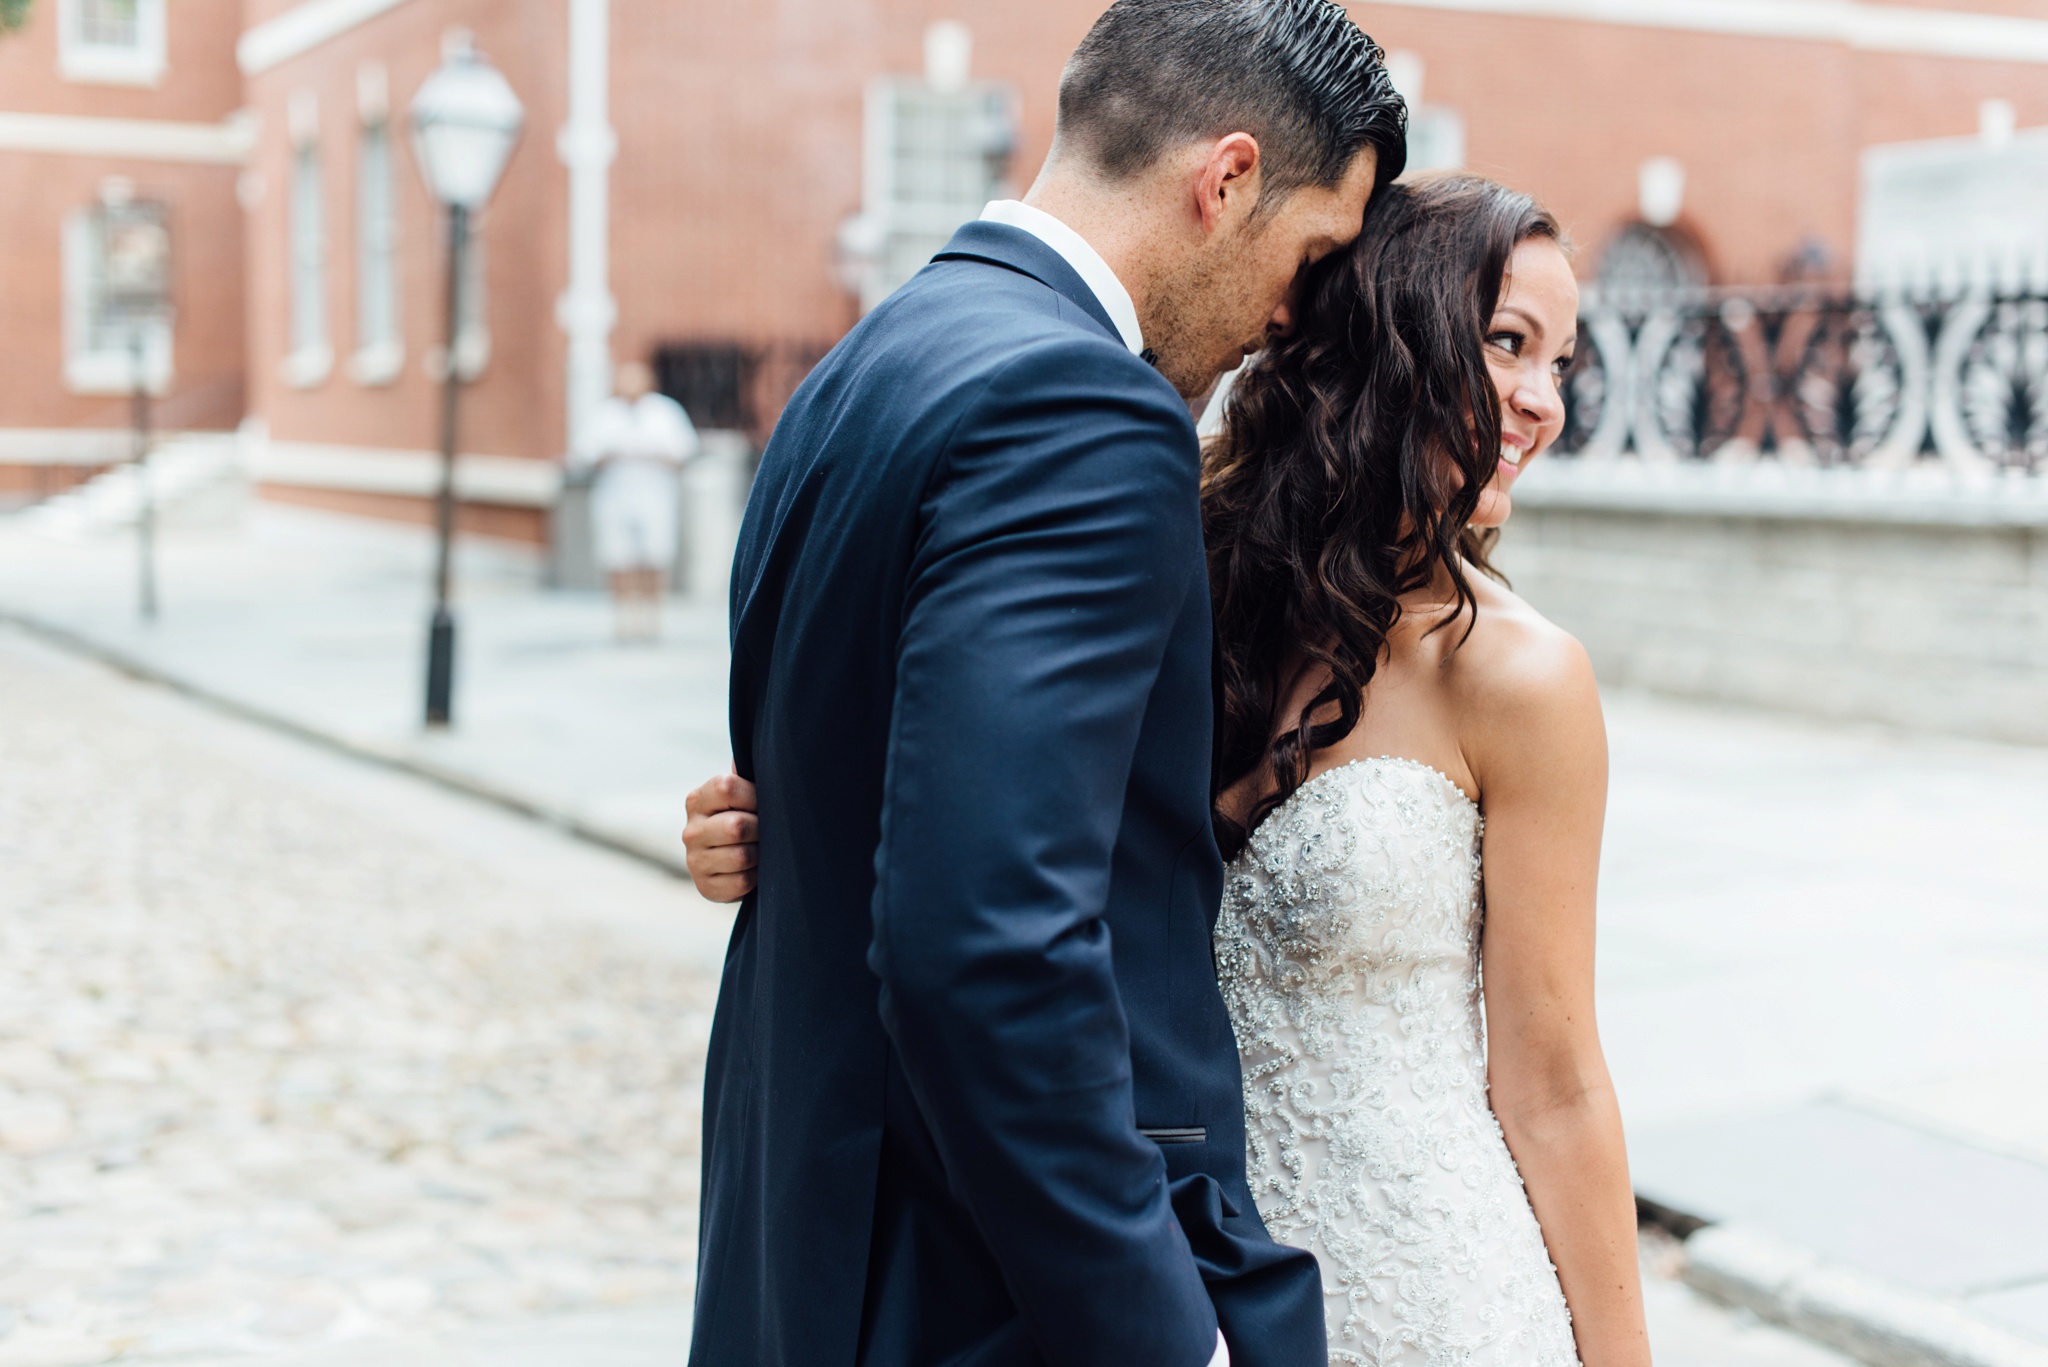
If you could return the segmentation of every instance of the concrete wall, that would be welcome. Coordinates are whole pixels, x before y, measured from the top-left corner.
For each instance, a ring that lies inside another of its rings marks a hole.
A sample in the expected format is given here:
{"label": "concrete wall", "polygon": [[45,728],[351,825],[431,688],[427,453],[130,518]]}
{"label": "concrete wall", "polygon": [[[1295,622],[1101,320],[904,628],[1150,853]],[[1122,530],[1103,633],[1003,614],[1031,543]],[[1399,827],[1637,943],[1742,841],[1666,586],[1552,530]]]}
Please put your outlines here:
{"label": "concrete wall", "polygon": [[1972,504],[1907,503],[1880,510],[1828,505],[1828,500],[1719,500],[1687,512],[1668,500],[1518,494],[1516,514],[1504,532],[1498,559],[1519,593],[1586,644],[1603,682],[1687,696],[2012,741],[2048,744],[2048,514],[2048,501],[1987,498]]}

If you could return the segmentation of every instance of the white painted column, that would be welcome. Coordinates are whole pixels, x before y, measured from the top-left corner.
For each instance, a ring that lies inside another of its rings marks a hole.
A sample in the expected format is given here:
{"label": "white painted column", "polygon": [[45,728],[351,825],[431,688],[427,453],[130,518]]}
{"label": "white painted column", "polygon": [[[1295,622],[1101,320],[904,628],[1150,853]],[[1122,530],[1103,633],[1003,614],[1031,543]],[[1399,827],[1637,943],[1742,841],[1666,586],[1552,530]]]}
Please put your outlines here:
{"label": "white painted column", "polygon": [[556,320],[567,336],[565,450],[593,408],[610,395],[613,380],[610,337],[616,321],[616,302],[609,285],[609,168],[616,156],[617,138],[609,120],[609,0],[569,0],[569,80],[568,117],[557,138],[558,154],[569,171],[568,286],[557,302]]}

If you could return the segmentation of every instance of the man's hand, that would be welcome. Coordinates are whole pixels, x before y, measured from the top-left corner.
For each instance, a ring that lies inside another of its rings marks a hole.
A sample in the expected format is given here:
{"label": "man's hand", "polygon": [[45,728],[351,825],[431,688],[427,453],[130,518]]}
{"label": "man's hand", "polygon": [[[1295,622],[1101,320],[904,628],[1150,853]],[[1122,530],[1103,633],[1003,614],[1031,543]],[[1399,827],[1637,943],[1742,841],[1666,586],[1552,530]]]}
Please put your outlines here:
{"label": "man's hand", "polygon": [[758,857],[758,828],[756,788],[753,784],[730,773],[709,779],[690,794],[685,805],[689,819],[681,838],[687,850],[687,865],[698,893],[713,903],[736,903],[755,888]]}

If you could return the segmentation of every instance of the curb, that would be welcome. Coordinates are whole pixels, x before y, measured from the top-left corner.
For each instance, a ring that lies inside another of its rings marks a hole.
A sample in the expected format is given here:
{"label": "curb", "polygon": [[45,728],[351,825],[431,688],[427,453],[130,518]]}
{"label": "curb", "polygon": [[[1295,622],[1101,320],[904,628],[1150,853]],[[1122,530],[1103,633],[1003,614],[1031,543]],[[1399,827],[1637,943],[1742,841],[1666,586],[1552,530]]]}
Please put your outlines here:
{"label": "curb", "polygon": [[1873,1367],[2048,1367],[2048,1345],[2035,1343],[1980,1320],[1949,1299],[1893,1284],[1755,1228],[1732,1224],[1705,1226],[1685,1240],[1683,1281],[1710,1297],[1740,1307],[1846,1353]]}
{"label": "curb", "polygon": [[549,801],[403,751],[375,745],[317,727],[287,715],[212,690],[129,653],[0,604],[0,623],[16,628],[46,644],[185,697],[222,714],[276,731],[347,757],[413,776],[552,828],[584,842],[636,860],[685,881],[690,877],[683,852],[653,846],[634,834],[607,829]]}

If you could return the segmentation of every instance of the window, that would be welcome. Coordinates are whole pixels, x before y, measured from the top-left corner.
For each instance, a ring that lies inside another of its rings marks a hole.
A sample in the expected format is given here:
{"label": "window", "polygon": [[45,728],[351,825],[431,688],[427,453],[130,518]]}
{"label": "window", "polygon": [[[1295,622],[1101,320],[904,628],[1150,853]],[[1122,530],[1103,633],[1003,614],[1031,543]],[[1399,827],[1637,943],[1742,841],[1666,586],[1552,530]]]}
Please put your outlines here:
{"label": "window", "polygon": [[83,45],[127,49],[139,47],[140,27],[137,0],[78,0],[75,6],[77,41]]}
{"label": "window", "polygon": [[1618,230],[1601,252],[1596,277],[1604,297],[1631,302],[1708,284],[1705,254],[1695,239],[1681,227],[1658,227],[1645,222],[1633,222]]}
{"label": "window", "polygon": [[63,236],[63,277],[65,308],[65,383],[72,392],[94,394],[129,393],[139,380],[155,393],[168,389],[172,373],[173,323],[169,308],[169,223],[163,205],[134,201],[124,185],[110,188],[102,203],[72,214],[65,222]]}
{"label": "window", "polygon": [[150,86],[156,84],[165,70],[165,0],[59,0],[59,73],[69,81]]}
{"label": "window", "polygon": [[871,308],[922,268],[960,225],[978,216],[988,201],[1008,194],[1003,182],[1015,141],[1014,97],[1006,86],[970,80],[972,37],[962,24],[934,23],[926,34],[926,71],[923,78],[885,77],[870,83],[866,99],[863,210],[840,227],[840,245],[843,282],[860,295],[863,311]]}
{"label": "window", "polygon": [[[492,345],[487,313],[487,275],[485,241],[480,218],[472,218],[455,303],[454,363],[458,377],[466,383],[478,379],[488,367]],[[433,273],[436,341],[426,354],[424,365],[428,376],[438,384],[446,373],[448,350],[445,337],[445,299],[448,219],[442,214],[442,229]]]}
{"label": "window", "polygon": [[921,81],[881,80],[871,89],[868,105],[868,212],[882,227],[876,266],[863,291],[863,307],[871,307],[921,269],[961,225],[975,218],[999,190],[1012,145],[1008,92],[987,86],[958,91],[936,89]]}
{"label": "window", "polygon": [[394,172],[388,121],[365,124],[361,131],[357,169],[356,351],[350,367],[356,382],[366,385],[387,385],[396,379],[404,362],[398,307],[397,255]]}
{"label": "window", "polygon": [[329,338],[325,288],[326,236],[324,222],[324,188],[317,140],[300,141],[293,154],[289,210],[289,351],[282,369],[286,383],[307,389],[323,383],[332,369],[333,353]]}
{"label": "window", "polygon": [[1422,55],[1414,51],[1397,49],[1387,55],[1386,64],[1390,79],[1409,106],[1408,155],[1406,165],[1408,172],[1462,169],[1466,154],[1466,126],[1462,115],[1453,108],[1425,103],[1423,96],[1428,65]]}
{"label": "window", "polygon": [[1418,105],[1412,111],[1408,138],[1409,152],[1407,167],[1408,171],[1457,170],[1464,168],[1466,153],[1466,129],[1463,116],[1455,109],[1431,105]]}
{"label": "window", "polygon": [[759,358],[736,342],[696,342],[665,345],[656,351],[654,361],[660,391],[679,401],[698,428],[745,430],[754,427],[755,411],[751,401]]}
{"label": "window", "polygon": [[463,275],[458,287],[455,361],[458,374],[465,383],[477,379],[489,365],[491,342],[487,313],[487,279],[485,241],[481,228],[482,219],[472,219],[470,236],[465,251]]}

